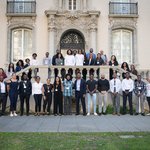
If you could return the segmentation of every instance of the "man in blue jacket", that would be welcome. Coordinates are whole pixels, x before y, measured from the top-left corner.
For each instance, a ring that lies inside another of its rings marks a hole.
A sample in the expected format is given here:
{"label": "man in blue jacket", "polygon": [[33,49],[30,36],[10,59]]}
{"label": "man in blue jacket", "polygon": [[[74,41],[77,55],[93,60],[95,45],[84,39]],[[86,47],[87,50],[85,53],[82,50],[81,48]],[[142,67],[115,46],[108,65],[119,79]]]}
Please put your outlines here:
{"label": "man in blue jacket", "polygon": [[86,108],[85,101],[86,87],[86,83],[83,78],[82,80],[81,78],[81,74],[79,71],[77,74],[77,79],[75,80],[75,84],[74,85],[75,91],[76,105],[76,115],[79,115],[80,114],[79,109],[79,104],[81,98],[82,107],[83,111],[83,115],[86,116]]}

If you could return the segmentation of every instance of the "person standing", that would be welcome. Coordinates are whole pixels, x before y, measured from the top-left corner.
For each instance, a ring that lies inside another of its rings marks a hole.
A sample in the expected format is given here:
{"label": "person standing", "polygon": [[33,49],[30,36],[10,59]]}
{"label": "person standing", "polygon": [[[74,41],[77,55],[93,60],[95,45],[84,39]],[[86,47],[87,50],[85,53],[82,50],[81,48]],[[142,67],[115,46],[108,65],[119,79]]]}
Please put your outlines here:
{"label": "person standing", "polygon": [[76,66],[83,66],[84,60],[84,55],[82,54],[82,50],[80,48],[78,51],[78,55],[77,53],[75,57]]}
{"label": "person standing", "polygon": [[130,111],[130,115],[133,115],[132,99],[132,94],[134,87],[134,83],[132,79],[130,79],[130,73],[128,72],[127,71],[125,75],[126,77],[127,78],[123,79],[122,84],[123,98],[123,115],[126,114],[126,105],[127,99],[128,99]]}
{"label": "person standing", "polygon": [[[119,65],[117,59],[115,55],[113,55],[112,54],[111,59],[109,62],[109,66],[118,66]],[[113,75],[114,71],[112,68],[110,68],[109,73],[110,79],[113,79]]]}
{"label": "person standing", "polygon": [[[32,60],[31,58],[30,64],[31,66],[35,66],[39,65],[39,63],[37,59],[37,54],[35,53],[32,54]],[[38,68],[34,68],[34,77],[36,78],[38,70],[40,70]]]}
{"label": "person standing", "polygon": [[[45,58],[43,58],[43,65],[45,65],[49,67],[50,67],[51,63],[51,58],[49,56],[49,52],[46,52],[45,54]],[[48,78],[50,78],[51,72],[50,68],[48,68]]]}
{"label": "person standing", "polygon": [[47,110],[47,113],[49,116],[51,111],[49,110],[51,110],[52,96],[53,84],[52,86],[51,81],[48,77],[47,82],[47,83],[43,85],[43,90],[42,88],[43,92],[43,97],[44,95],[43,100],[44,100],[43,103],[43,115],[47,114],[46,113],[45,110]]}
{"label": "person standing", "polygon": [[148,83],[146,85],[146,96],[149,108],[149,113],[146,115],[150,116],[150,78],[146,79],[148,80]]}
{"label": "person standing", "polygon": [[54,84],[54,115],[56,116],[57,115],[61,115],[59,116],[63,115],[63,88],[62,83],[60,77],[57,76],[55,79]]}
{"label": "person standing", "polygon": [[116,115],[120,116],[120,95],[119,94],[121,90],[121,83],[120,79],[117,79],[117,75],[116,73],[113,74],[113,78],[110,82],[110,89],[113,105],[113,110],[114,108],[113,115],[118,114]]}
{"label": "person standing", "polygon": [[63,82],[63,87],[64,91],[63,89],[64,101],[64,114],[67,115],[71,115],[72,113],[72,93],[73,83],[71,77],[71,75],[70,74],[66,74],[66,78]]}
{"label": "person standing", "polygon": [[140,110],[141,108],[141,115],[144,116],[145,116],[144,107],[144,102],[145,96],[144,96],[146,89],[146,85],[145,84],[141,79],[141,75],[137,75],[137,80],[135,80],[134,85],[134,91],[136,99],[136,111],[135,115],[138,115],[140,112],[139,108]]}
{"label": "person standing", "polygon": [[[102,113],[102,108],[103,110],[103,113],[105,116],[106,114],[107,103],[108,91],[110,87],[109,82],[106,78],[105,80],[105,75],[103,74],[101,74],[101,79],[99,79],[97,84],[99,93],[99,115],[101,115]],[[102,102],[103,104],[103,108],[102,107]]]}
{"label": "person standing", "polygon": [[35,79],[35,83],[32,83],[32,95],[34,96],[35,104],[35,116],[39,115],[37,116],[39,116],[41,111],[41,107],[42,95],[42,89],[43,85],[40,81],[40,77],[38,75]]}
{"label": "person standing", "polygon": [[79,107],[80,100],[81,100],[83,113],[84,117],[86,114],[86,107],[85,102],[86,88],[86,83],[84,79],[81,79],[81,74],[79,71],[77,74],[77,79],[76,79],[74,84],[75,92],[76,106],[76,115],[79,115],[80,114]]}
{"label": "person standing", "polygon": [[7,75],[8,77],[12,76],[12,75],[15,71],[14,64],[12,63],[11,62],[8,66]]}
{"label": "person standing", "polygon": [[12,76],[11,80],[9,82],[8,80],[7,89],[9,95],[10,101],[10,116],[12,117],[13,116],[17,116],[16,110],[18,95],[19,87],[19,83],[17,79],[17,77],[15,73],[13,73]]}
{"label": "person standing", "polygon": [[102,60],[103,58],[104,64],[105,65],[107,65],[107,55],[103,53],[105,52],[102,50],[100,52]]}
{"label": "person standing", "polygon": [[[121,68],[127,72],[130,72],[129,66],[127,62],[123,62],[121,66]],[[125,79],[126,77],[126,75],[125,77],[126,73],[122,73],[122,78]]]}
{"label": "person standing", "polygon": [[89,53],[86,54],[86,57],[89,61],[90,57],[93,59],[94,62],[96,59],[96,54],[93,53],[93,48],[90,48]]}
{"label": "person standing", "polygon": [[7,85],[5,81],[4,83],[4,79],[3,76],[0,76],[0,105],[2,106],[2,110],[0,115],[5,115],[6,106],[7,102],[7,93],[8,95],[7,90]]}
{"label": "person standing", "polygon": [[24,74],[22,78],[22,80],[19,85],[19,89],[20,101],[20,116],[22,116],[24,112],[24,101],[26,101],[26,115],[29,116],[29,111],[30,105],[29,104],[30,96],[32,92],[32,85],[30,81],[29,79],[28,81],[28,77],[27,74]]}
{"label": "person standing", "polygon": [[[25,61],[26,65],[25,63],[24,68],[26,68],[30,66],[30,59],[28,57],[26,60],[25,58]],[[31,80],[32,76],[31,78],[32,70],[30,69],[26,71],[27,76],[28,74],[28,79]]]}
{"label": "person standing", "polygon": [[87,82],[86,84],[87,86],[87,90],[88,94],[87,92],[88,102],[88,111],[87,115],[89,116],[90,114],[91,100],[92,98],[94,109],[94,115],[98,116],[97,115],[96,110],[96,94],[97,86],[97,82],[98,81],[94,80],[94,75],[92,74],[91,73],[90,78]]}
{"label": "person standing", "polygon": [[[64,62],[65,66],[75,66],[75,56],[73,54],[72,50],[70,49],[68,50],[67,51],[67,55],[65,57],[65,64]],[[71,67],[70,69],[69,67],[68,74],[72,75],[73,73],[73,71]]]}
{"label": "person standing", "polygon": [[23,60],[19,60],[16,65],[16,72],[18,72],[24,69],[24,64]]}

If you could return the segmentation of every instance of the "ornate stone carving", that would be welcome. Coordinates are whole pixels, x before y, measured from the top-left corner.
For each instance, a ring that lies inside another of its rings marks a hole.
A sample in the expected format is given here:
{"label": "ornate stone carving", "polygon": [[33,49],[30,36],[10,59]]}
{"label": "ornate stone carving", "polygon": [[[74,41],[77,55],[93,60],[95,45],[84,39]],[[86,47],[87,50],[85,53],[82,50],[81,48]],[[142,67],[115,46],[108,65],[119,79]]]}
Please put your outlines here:
{"label": "ornate stone carving", "polygon": [[73,12],[67,11],[56,11],[54,10],[50,11],[50,10],[45,12],[48,18],[48,29],[51,30],[55,30],[56,35],[55,40],[58,48],[59,48],[59,44],[60,40],[61,37],[64,32],[70,29],[75,29],[80,31],[84,35],[85,39],[85,47],[86,49],[89,48],[88,43],[89,45],[90,37],[89,39],[91,30],[92,31],[96,31],[97,30],[98,18],[99,15],[101,13],[97,11],[82,12],[84,11],[71,11]]}
{"label": "ornate stone carving", "polygon": [[125,28],[123,27],[132,28],[136,28],[137,20],[138,19],[130,18],[125,18],[127,19],[121,18],[111,18],[109,19],[110,27],[113,28],[111,29],[120,27]]}

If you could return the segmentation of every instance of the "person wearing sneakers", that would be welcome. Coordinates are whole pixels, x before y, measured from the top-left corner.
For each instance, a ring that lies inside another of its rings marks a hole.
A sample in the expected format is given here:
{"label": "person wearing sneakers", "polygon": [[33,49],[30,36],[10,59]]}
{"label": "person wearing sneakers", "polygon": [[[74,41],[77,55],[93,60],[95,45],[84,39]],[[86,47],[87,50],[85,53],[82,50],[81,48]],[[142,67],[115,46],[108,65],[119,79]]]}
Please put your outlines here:
{"label": "person wearing sneakers", "polygon": [[[104,74],[101,74],[101,79],[98,80],[98,84],[99,98],[99,115],[101,115],[102,113],[102,111],[104,116],[105,114],[106,116],[107,101],[108,93],[109,87],[110,89],[109,81],[106,79]],[[102,105],[103,102],[103,107]],[[102,110],[103,108],[103,111]]]}
{"label": "person wearing sneakers", "polygon": [[39,115],[37,116],[39,116],[41,111],[41,107],[42,95],[42,89],[43,85],[40,81],[40,77],[38,75],[35,79],[35,83],[32,83],[32,95],[34,96],[35,104],[35,116]]}
{"label": "person wearing sneakers", "polygon": [[148,82],[146,86],[146,96],[149,108],[149,113],[146,115],[150,116],[150,79],[149,77]]}
{"label": "person wearing sneakers", "polygon": [[119,93],[121,90],[121,83],[120,79],[117,78],[117,73],[114,73],[113,76],[113,78],[110,82],[110,89],[113,105],[113,110],[114,108],[113,115],[116,115],[116,113],[119,117],[120,115],[120,97]]}
{"label": "person wearing sneakers", "polygon": [[92,74],[91,73],[90,78],[87,82],[86,85],[87,83],[87,90],[88,94],[87,92],[88,102],[88,111],[87,115],[89,116],[90,114],[91,100],[92,98],[93,102],[94,110],[94,115],[97,115],[96,110],[96,94],[97,86],[97,82],[98,81],[94,80],[94,75]]}
{"label": "person wearing sneakers", "polygon": [[141,110],[141,115],[144,116],[145,116],[144,108],[145,94],[144,96],[146,89],[146,85],[145,84],[141,79],[141,75],[137,75],[137,78],[134,83],[134,91],[136,99],[136,111],[135,115],[138,115],[140,112],[140,108]]}
{"label": "person wearing sneakers", "polygon": [[12,77],[10,81],[8,81],[7,90],[9,95],[10,101],[10,115],[11,117],[16,116],[17,116],[16,112],[16,108],[18,96],[19,84],[18,79],[17,81],[17,77],[15,73],[14,74],[13,72]]}

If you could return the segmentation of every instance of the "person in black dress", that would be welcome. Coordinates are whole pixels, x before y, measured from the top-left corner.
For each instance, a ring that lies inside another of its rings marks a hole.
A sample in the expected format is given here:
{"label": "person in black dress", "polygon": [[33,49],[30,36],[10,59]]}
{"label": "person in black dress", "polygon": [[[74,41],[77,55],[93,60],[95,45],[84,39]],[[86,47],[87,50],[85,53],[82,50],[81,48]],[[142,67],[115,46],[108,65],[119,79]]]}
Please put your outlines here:
{"label": "person in black dress", "polygon": [[50,112],[52,100],[52,96],[53,84],[52,86],[51,81],[48,77],[47,82],[47,83],[43,85],[43,97],[44,95],[43,101],[44,99],[43,104],[43,115],[45,115],[46,114],[45,110],[47,110],[47,114],[49,115],[50,115]]}
{"label": "person in black dress", "polygon": [[[109,66],[118,66],[119,65],[117,59],[115,55],[113,55],[112,54],[111,59],[109,62]],[[110,80],[113,79],[113,73],[114,73],[113,69],[110,69]]]}
{"label": "person in black dress", "polygon": [[62,94],[63,88],[62,83],[60,77],[57,76],[55,79],[54,84],[54,113],[55,117],[57,115],[62,115],[63,113],[63,92]]}
{"label": "person in black dress", "polygon": [[26,101],[26,114],[28,117],[29,113],[29,106],[30,108],[29,104],[30,96],[32,92],[32,85],[30,81],[29,79],[28,81],[28,77],[27,74],[24,74],[22,78],[22,80],[19,85],[19,89],[20,101],[20,116],[22,116],[24,111],[24,101]]}

